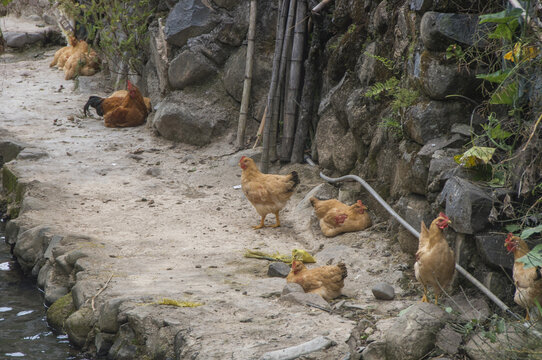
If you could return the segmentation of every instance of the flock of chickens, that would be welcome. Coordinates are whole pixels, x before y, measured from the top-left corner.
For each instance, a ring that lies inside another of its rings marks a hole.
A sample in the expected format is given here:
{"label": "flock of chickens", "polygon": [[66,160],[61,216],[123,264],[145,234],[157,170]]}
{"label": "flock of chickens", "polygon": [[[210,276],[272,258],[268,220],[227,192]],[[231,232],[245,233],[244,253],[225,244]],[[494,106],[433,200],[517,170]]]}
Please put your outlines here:
{"label": "flock of chickens", "polygon": [[[428,302],[428,287],[432,288],[436,305],[440,296],[451,283],[455,272],[455,257],[444,236],[443,231],[452,222],[443,212],[432,222],[428,229],[422,220],[418,249],[414,266],[416,279],[423,285],[423,293],[422,302]],[[274,214],[277,222],[270,227],[280,227],[279,212],[291,197],[300,181],[298,174],[294,171],[286,175],[262,174],[252,158],[244,156],[238,161],[242,170],[241,187],[246,197],[255,208],[261,218],[260,222],[254,229],[265,228],[265,219],[268,214]],[[346,232],[363,230],[371,226],[371,219],[360,199],[350,207],[335,199],[321,200],[313,196],[310,200],[319,222],[323,235],[330,237]],[[286,281],[300,284],[305,292],[318,294],[328,301],[340,296],[347,273],[346,264],[328,265],[310,269],[306,268],[301,259],[294,259]],[[527,318],[537,302],[542,305],[542,270],[538,267],[525,269],[523,263],[516,260],[528,253],[529,249],[525,241],[509,233],[504,243],[508,251],[514,254],[513,278],[516,288],[514,301],[527,310]]]}
{"label": "flock of chickens", "polygon": [[[96,96],[90,96],[87,102],[84,106],[84,111],[85,117],[90,106],[94,107],[98,115],[104,117],[104,123],[106,127],[132,127],[142,125],[146,120],[147,115],[152,111],[151,103],[149,98],[143,97],[139,89],[129,81],[127,81],[127,90],[120,90],[115,92],[107,98],[103,98]],[[64,70],[66,80],[73,79],[76,75],[91,76],[95,74],[99,69],[99,60],[95,51],[90,49],[86,41],[78,39],[72,35],[68,36],[69,45],[57,50],[51,63],[50,68],[55,66],[59,69]]]}
{"label": "flock of chickens", "polygon": [[[455,257],[442,232],[452,222],[441,212],[428,229],[422,220],[418,249],[414,266],[416,279],[423,285],[423,302],[428,302],[427,293],[430,286],[433,290],[436,305],[439,297],[450,284],[455,273]],[[275,214],[276,223],[270,227],[280,227],[279,213],[293,194],[300,181],[298,174],[294,171],[287,175],[265,174],[260,172],[253,159],[243,156],[238,163],[242,169],[242,191],[261,217],[260,222],[254,229],[264,228],[267,214]],[[94,107],[98,115],[103,116],[106,127],[128,127],[142,125],[152,109],[149,98],[144,98],[137,87],[127,80],[127,90],[117,91],[107,98],[91,96],[84,106],[85,117],[90,106]],[[318,218],[322,233],[329,238],[345,232],[360,231],[372,225],[367,209],[360,200],[350,206],[346,205],[335,199],[322,200],[312,196],[310,201]],[[516,288],[514,299],[516,303],[526,309],[528,319],[531,309],[542,303],[542,271],[540,267],[524,268],[524,264],[516,261],[530,251],[524,240],[509,234],[504,243],[508,251],[514,254],[513,278]],[[348,272],[344,263],[308,269],[300,259],[294,259],[287,281],[300,284],[306,292],[319,294],[328,301],[339,296]],[[99,69],[96,53],[89,49],[87,43],[72,36],[69,40],[70,44],[56,52],[50,66],[65,70],[66,79],[72,79],[76,73],[84,75],[92,75]]]}

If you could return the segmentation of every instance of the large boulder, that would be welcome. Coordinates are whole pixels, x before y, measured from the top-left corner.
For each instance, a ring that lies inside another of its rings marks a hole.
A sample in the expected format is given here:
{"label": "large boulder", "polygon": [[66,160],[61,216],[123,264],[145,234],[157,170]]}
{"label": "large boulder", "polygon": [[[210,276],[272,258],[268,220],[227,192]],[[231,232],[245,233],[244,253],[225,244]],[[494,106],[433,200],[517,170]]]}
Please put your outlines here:
{"label": "large boulder", "polygon": [[490,265],[496,269],[501,269],[501,267],[511,270],[514,263],[514,257],[510,255],[504,246],[504,241],[505,237],[501,234],[485,233],[483,234],[479,234],[475,236],[478,252],[486,264]]}
{"label": "large boulder", "polygon": [[230,119],[234,117],[235,110],[227,100],[223,96],[220,102],[220,94],[214,93],[207,93],[174,91],[165,98],[160,105],[154,117],[152,124],[159,134],[167,139],[199,146],[205,145],[209,143],[216,137],[222,134],[227,127]]}
{"label": "large boulder", "polygon": [[377,331],[367,339],[369,344],[362,354],[362,358],[368,360],[416,360],[422,358],[434,348],[437,334],[449,319],[449,315],[437,306],[429,303],[417,303],[402,311],[398,317],[389,319],[381,320],[376,324]]}
{"label": "large boulder", "polygon": [[421,56],[421,82],[424,93],[430,98],[436,100],[444,100],[449,95],[460,95],[472,97],[475,90],[480,81],[476,79],[474,71],[468,69],[464,67],[460,67],[456,64],[445,61],[442,56],[437,56],[428,51],[424,51]]}
{"label": "large boulder", "polygon": [[200,0],[180,0],[174,7],[168,15],[165,26],[165,33],[167,42],[173,45],[180,47],[184,46],[189,38],[197,36],[208,32],[214,28],[218,21],[213,11]]}
{"label": "large boulder", "polygon": [[43,42],[46,40],[46,36],[45,32],[35,32],[31,33],[25,32],[15,32],[7,31],[3,33],[5,41],[7,46],[13,48],[22,48],[27,45],[31,45],[39,42]]}
{"label": "large boulder", "polygon": [[168,77],[170,86],[174,89],[182,89],[190,85],[194,85],[217,73],[217,69],[213,63],[202,54],[188,50],[186,50],[179,53],[171,63],[168,70]]}
{"label": "large boulder", "polygon": [[493,203],[493,199],[486,190],[474,184],[467,180],[454,176],[447,181],[438,199],[439,204],[445,208],[445,212],[452,222],[451,226],[456,232],[468,234],[474,234],[484,229],[489,223],[488,219]]}
{"label": "large boulder", "polygon": [[469,123],[470,119],[471,106],[464,102],[452,101],[423,101],[409,108],[406,113],[405,130],[408,135],[415,141],[422,145],[432,139],[434,139],[448,132],[451,128],[453,124],[460,123],[464,124]]}
{"label": "large boulder", "polygon": [[[424,221],[428,226],[434,217],[430,205],[424,197],[411,194],[400,198],[395,207],[401,217],[415,229],[419,231],[421,227],[421,222]],[[417,252],[419,240],[406,229],[402,226],[399,226],[397,233],[397,239],[402,251],[408,254],[413,255]]]}
{"label": "large boulder", "polygon": [[429,11],[425,13],[422,18],[420,25],[420,35],[424,45],[428,50],[437,51],[444,51],[450,44],[458,43],[464,46],[483,46],[488,42],[482,41],[482,31],[487,27],[478,25],[479,20],[478,15],[468,14],[440,13]]}

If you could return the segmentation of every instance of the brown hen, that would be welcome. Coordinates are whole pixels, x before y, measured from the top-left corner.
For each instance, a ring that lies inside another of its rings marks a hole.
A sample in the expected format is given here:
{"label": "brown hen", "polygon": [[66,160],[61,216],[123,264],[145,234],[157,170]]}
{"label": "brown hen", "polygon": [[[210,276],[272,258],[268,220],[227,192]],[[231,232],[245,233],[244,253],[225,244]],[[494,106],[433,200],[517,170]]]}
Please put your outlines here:
{"label": "brown hen", "polygon": [[265,174],[260,172],[253,159],[243,156],[240,160],[239,164],[242,169],[241,185],[244,193],[247,198],[255,208],[261,218],[260,224],[252,228],[259,229],[265,226],[265,219],[268,213],[275,213],[276,223],[270,227],[280,227],[279,212],[286,204],[289,199],[293,194],[296,187],[299,183],[299,178],[297,172],[293,171],[287,175]]}
{"label": "brown hen", "polygon": [[347,270],[345,264],[341,262],[336,265],[331,265],[323,266],[311,269],[306,268],[302,261],[298,260],[293,260],[291,270],[287,277],[287,283],[296,283],[302,286],[305,292],[318,294],[328,301],[341,295],[341,290],[344,286],[344,280],[347,276]]}
{"label": "brown hen", "polygon": [[315,197],[311,197],[310,201],[315,210],[315,213],[319,220],[321,230],[324,235],[328,237],[332,237],[342,233],[362,230],[370,227],[372,223],[369,215],[366,211],[367,207],[359,200],[351,206],[349,206],[335,199],[325,200],[320,200]]}
{"label": "brown hen", "polygon": [[427,286],[432,287],[435,295],[435,304],[438,304],[438,298],[442,291],[451,283],[455,269],[455,261],[454,254],[443,235],[443,231],[451,222],[445,214],[441,213],[431,224],[429,230],[426,227],[424,222],[421,223],[421,231],[419,239],[419,246],[416,255],[416,262],[414,266],[416,279],[421,282],[424,288],[424,294],[422,298],[422,302],[428,302],[427,295]]}
{"label": "brown hen", "polygon": [[526,242],[522,239],[509,233],[505,241],[505,245],[508,251],[514,254],[513,278],[516,289],[514,299],[516,303],[526,309],[526,319],[529,320],[531,318],[530,313],[537,301],[539,305],[542,305],[542,269],[538,266],[525,269],[523,262],[518,262],[517,260],[527,254],[530,250]]}

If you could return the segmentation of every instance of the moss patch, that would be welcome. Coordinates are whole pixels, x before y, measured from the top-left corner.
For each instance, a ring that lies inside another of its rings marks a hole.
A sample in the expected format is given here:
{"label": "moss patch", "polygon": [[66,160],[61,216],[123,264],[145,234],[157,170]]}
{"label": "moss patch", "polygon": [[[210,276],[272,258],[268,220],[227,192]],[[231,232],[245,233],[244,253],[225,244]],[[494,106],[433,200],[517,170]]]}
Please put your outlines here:
{"label": "moss patch", "polygon": [[72,296],[71,292],[70,292],[53,303],[46,312],[48,324],[56,330],[60,331],[64,331],[64,323],[67,318],[76,310],[74,305]]}

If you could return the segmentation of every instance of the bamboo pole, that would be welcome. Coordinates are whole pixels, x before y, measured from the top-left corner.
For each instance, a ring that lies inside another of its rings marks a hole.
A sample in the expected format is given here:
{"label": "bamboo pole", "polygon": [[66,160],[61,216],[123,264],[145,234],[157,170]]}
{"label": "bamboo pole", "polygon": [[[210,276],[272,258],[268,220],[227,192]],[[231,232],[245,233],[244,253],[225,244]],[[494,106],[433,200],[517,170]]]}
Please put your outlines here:
{"label": "bamboo pole", "polygon": [[[279,70],[283,39],[284,37],[284,31],[286,23],[286,9],[289,3],[289,0],[278,0],[279,4],[279,12],[277,19],[276,34],[272,73],[270,88],[268,95],[267,104],[266,108],[269,110],[272,109],[273,103],[273,99],[277,86],[278,74]],[[262,121],[264,121],[263,144],[261,170],[263,173],[267,173],[269,165],[269,157],[270,137],[271,121],[267,119],[267,114]]]}
{"label": "bamboo pole", "polygon": [[283,134],[281,148],[281,161],[290,161],[296,127],[296,118],[299,96],[299,87],[301,79],[305,41],[306,18],[307,6],[306,0],[301,0],[297,3],[295,28],[290,65],[290,73],[287,92],[285,99],[285,110]]}
{"label": "bamboo pole", "polygon": [[245,72],[244,84],[239,119],[237,137],[237,148],[240,149],[244,147],[247,116],[250,98],[251,86],[253,69],[254,47],[254,43],[256,23],[257,4],[257,0],[251,0],[250,6],[249,25],[247,40],[247,48]]}
{"label": "bamboo pole", "polygon": [[275,93],[274,100],[274,105],[272,111],[272,118],[270,142],[270,159],[273,161],[278,159],[276,142],[278,129],[280,121],[283,115],[286,80],[289,67],[289,62],[292,44],[294,30],[295,10],[297,4],[297,0],[290,0],[287,21],[282,49],[281,60],[279,70],[279,79],[278,86]]}
{"label": "bamboo pole", "polygon": [[264,110],[264,113],[261,120],[257,133],[255,142],[253,148],[254,149],[256,148],[258,144],[262,137],[265,123],[267,111],[267,105]]}
{"label": "bamboo pole", "polygon": [[320,60],[322,47],[320,38],[322,26],[322,17],[313,17],[313,29],[311,39],[311,44],[305,67],[304,81],[300,103],[300,113],[290,161],[293,163],[302,163],[304,160],[304,152],[306,141],[313,116],[315,112],[315,107],[318,103],[317,89],[320,77],[319,77],[321,65]]}
{"label": "bamboo pole", "polygon": [[324,8],[327,4],[331,2],[333,0],[324,0],[319,3],[319,4],[312,8],[311,12],[313,13],[317,13]]}

